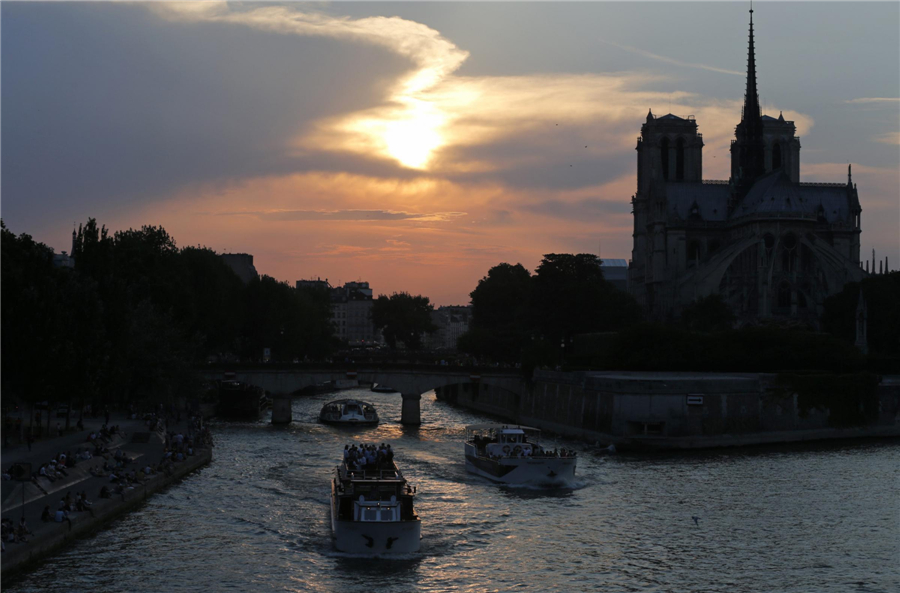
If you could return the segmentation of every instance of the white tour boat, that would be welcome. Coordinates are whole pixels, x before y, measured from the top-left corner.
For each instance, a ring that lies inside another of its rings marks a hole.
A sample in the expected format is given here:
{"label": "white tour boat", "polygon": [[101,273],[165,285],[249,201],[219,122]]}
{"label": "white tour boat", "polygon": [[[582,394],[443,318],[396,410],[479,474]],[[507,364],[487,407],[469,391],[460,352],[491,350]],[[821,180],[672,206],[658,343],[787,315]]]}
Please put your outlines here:
{"label": "white tour boat", "polygon": [[335,469],[331,487],[331,521],[335,545],[338,550],[347,553],[373,555],[404,554],[418,551],[421,537],[421,522],[413,507],[414,490],[391,459],[373,467],[368,466],[364,469],[350,469],[345,461]]}
{"label": "white tour boat", "polygon": [[465,445],[466,469],[470,472],[500,483],[566,485],[574,479],[576,460],[575,452],[562,449],[558,451],[545,450],[539,443],[540,430],[535,428],[502,424],[487,423],[467,426]]}
{"label": "white tour boat", "polygon": [[329,402],[321,409],[319,418],[320,422],[328,424],[341,424],[361,426],[374,425],[378,425],[379,419],[375,407],[371,404],[360,400],[350,399],[343,399]]}

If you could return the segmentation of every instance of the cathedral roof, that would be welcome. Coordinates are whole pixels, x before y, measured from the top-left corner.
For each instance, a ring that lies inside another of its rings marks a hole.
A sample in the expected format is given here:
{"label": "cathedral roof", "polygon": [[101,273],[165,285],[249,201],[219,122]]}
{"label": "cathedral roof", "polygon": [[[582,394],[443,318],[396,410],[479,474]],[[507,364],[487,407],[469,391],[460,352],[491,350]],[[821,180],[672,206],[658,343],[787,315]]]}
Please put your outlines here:
{"label": "cathedral roof", "polygon": [[723,221],[727,219],[728,203],[731,189],[728,184],[711,184],[699,182],[671,182],[666,184],[666,192],[668,212],[669,216],[686,220],[691,218],[691,212],[695,202],[699,210],[699,217],[706,221]]}
{"label": "cathedral roof", "polygon": [[779,170],[759,179],[753,186],[732,214],[734,218],[754,214],[761,215],[770,214],[777,216],[793,214],[816,217],[822,215],[830,223],[851,219],[852,215],[850,211],[851,201],[847,186],[842,184],[803,184],[793,183],[783,171]]}

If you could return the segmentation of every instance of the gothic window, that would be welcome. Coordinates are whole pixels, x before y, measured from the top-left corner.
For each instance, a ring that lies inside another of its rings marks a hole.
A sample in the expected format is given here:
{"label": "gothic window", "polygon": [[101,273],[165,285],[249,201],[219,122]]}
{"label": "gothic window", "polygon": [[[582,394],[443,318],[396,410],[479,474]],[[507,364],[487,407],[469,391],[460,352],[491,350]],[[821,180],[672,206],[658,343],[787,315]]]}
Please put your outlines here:
{"label": "gothic window", "polygon": [[772,169],[775,170],[782,168],[782,152],[780,143],[776,143],[773,147],[772,154]]}
{"label": "gothic window", "polygon": [[697,241],[691,241],[688,248],[687,256],[688,264],[699,261],[701,253],[701,244]]}
{"label": "gothic window", "polygon": [[795,259],[797,243],[797,237],[792,233],[787,233],[782,239],[781,252],[782,250],[782,270],[788,272],[793,271],[795,267]]}
{"label": "gothic window", "polygon": [[766,258],[766,261],[771,261],[773,247],[774,249],[775,239],[773,235],[768,233],[764,235],[764,242]]}
{"label": "gothic window", "polygon": [[664,137],[660,142],[661,164],[663,179],[668,181],[669,173],[669,142],[668,138]]}
{"label": "gothic window", "polygon": [[680,181],[684,180],[684,138],[679,137],[676,143],[676,180]]}
{"label": "gothic window", "polygon": [[691,206],[689,213],[690,220],[701,220],[702,216],[700,211],[699,206],[695,200]]}
{"label": "gothic window", "polygon": [[789,309],[791,305],[791,289],[790,284],[786,282],[783,282],[779,285],[777,297],[777,307],[780,309]]}
{"label": "gothic window", "polygon": [[640,192],[642,188],[643,163],[643,160],[641,152],[638,152],[637,165],[637,176],[638,192]]}
{"label": "gothic window", "polygon": [[801,247],[801,268],[804,272],[812,269],[813,265],[814,256],[811,250],[807,245],[803,244]]}

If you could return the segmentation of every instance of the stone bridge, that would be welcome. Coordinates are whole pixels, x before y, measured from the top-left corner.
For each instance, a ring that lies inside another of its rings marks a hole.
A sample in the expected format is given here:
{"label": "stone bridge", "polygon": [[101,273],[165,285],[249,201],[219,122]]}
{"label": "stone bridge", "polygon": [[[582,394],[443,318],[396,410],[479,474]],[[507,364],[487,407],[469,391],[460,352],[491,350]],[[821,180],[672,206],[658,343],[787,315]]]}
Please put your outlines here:
{"label": "stone bridge", "polygon": [[463,384],[477,384],[483,388],[496,388],[521,396],[527,391],[527,382],[519,369],[460,367],[437,365],[407,365],[392,363],[360,364],[346,363],[316,365],[256,364],[217,365],[206,367],[202,370],[205,377],[210,380],[222,379],[226,373],[233,373],[235,380],[262,388],[273,397],[273,423],[291,422],[291,397],[305,390],[327,382],[338,385],[342,382],[356,381],[362,386],[375,385],[387,385],[398,391],[403,398],[401,420],[405,424],[420,424],[420,402],[422,394],[437,388]]}

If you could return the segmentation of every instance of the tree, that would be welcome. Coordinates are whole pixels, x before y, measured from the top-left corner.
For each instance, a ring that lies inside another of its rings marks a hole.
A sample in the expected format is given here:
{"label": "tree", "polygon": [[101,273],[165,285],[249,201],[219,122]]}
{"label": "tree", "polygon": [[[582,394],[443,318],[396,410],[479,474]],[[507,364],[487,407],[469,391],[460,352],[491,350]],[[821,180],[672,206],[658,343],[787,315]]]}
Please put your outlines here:
{"label": "tree", "polygon": [[416,350],[421,347],[423,334],[436,332],[437,327],[431,320],[431,315],[433,308],[428,298],[420,295],[413,296],[405,292],[395,293],[390,296],[380,295],[373,304],[372,311],[372,320],[375,327],[381,331],[388,346],[392,349],[396,349],[398,342],[402,342],[409,350]]}
{"label": "tree", "polygon": [[245,287],[240,279],[218,254],[207,248],[188,247],[182,249],[179,255],[180,263],[184,270],[189,295],[182,307],[182,315],[189,334],[199,334],[204,353],[214,353],[237,352],[240,333],[244,326],[244,295]]}
{"label": "tree", "polygon": [[631,296],[617,290],[604,280],[599,259],[593,254],[546,254],[533,277],[531,308],[532,323],[544,337],[554,340],[569,339],[577,334],[619,330],[640,320],[640,308]]}
{"label": "tree", "polygon": [[523,326],[527,323],[528,309],[532,285],[532,275],[520,264],[513,265],[506,263],[502,263],[489,270],[487,275],[479,281],[477,286],[470,294],[473,311],[473,323],[475,327],[487,329]]}
{"label": "tree", "polygon": [[681,318],[682,323],[690,330],[702,332],[723,331],[731,328],[735,320],[735,316],[720,294],[712,294],[697,300],[689,305],[682,311]]}
{"label": "tree", "polygon": [[874,275],[864,279],[859,283],[847,283],[841,292],[826,299],[824,303],[823,322],[826,331],[851,343],[856,340],[856,314],[860,289],[865,299],[867,310],[867,335],[869,351],[874,354],[891,355],[895,357],[900,354],[900,272],[892,272],[887,274]]}
{"label": "tree", "polygon": [[472,323],[468,332],[459,338],[458,349],[474,356],[507,362],[520,362],[524,344],[529,343],[533,334],[529,316],[529,306],[532,288],[532,275],[520,264],[502,263],[491,268],[470,294],[473,311]]}
{"label": "tree", "polygon": [[329,305],[322,298],[304,291],[300,291],[286,283],[264,275],[251,281],[246,288],[245,323],[242,340],[244,355],[251,358],[261,357],[264,348],[270,348],[275,359],[286,360],[304,356],[319,357],[326,355],[330,350],[333,331]]}

